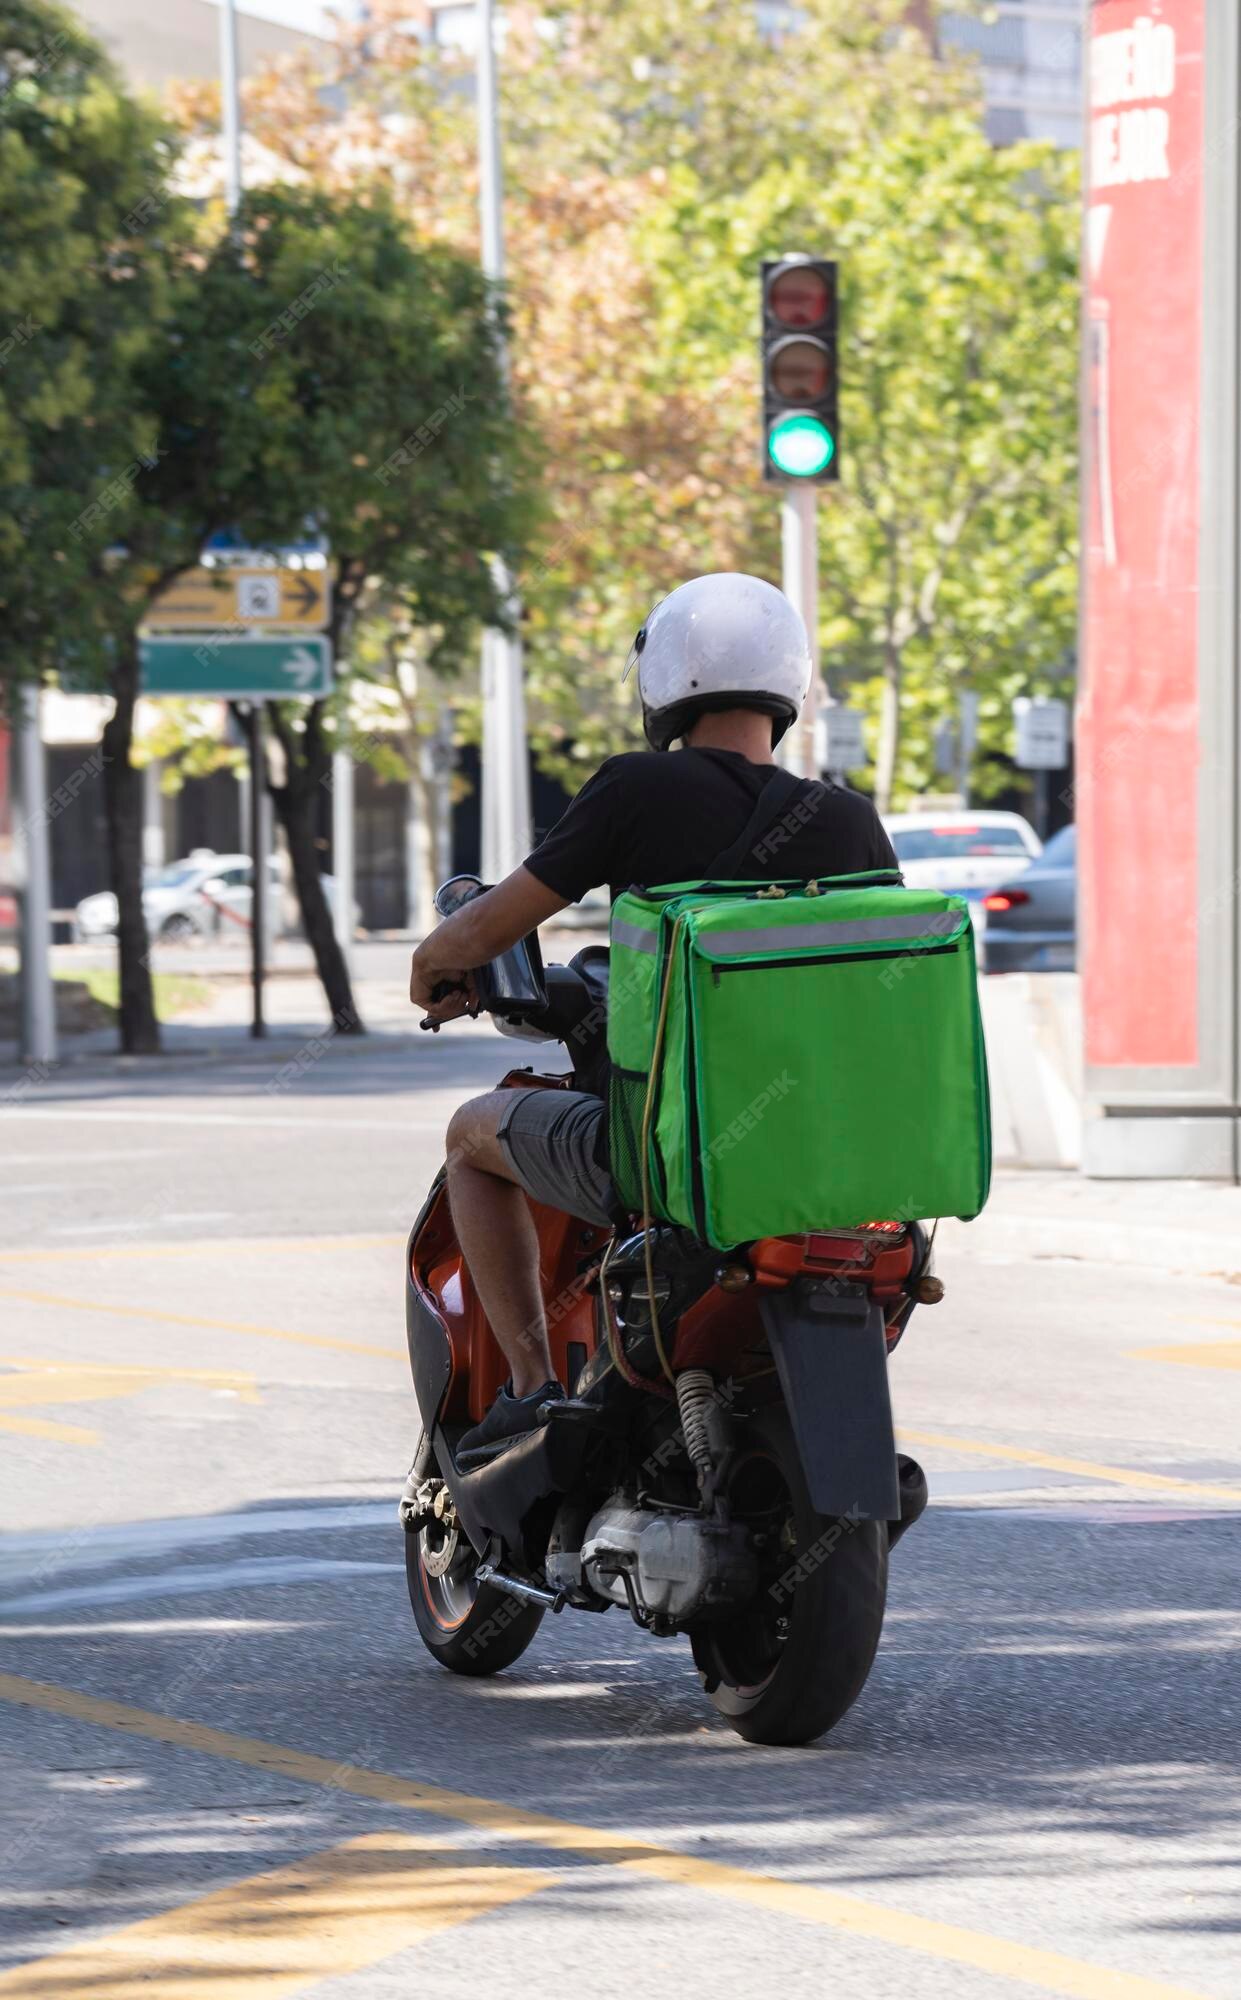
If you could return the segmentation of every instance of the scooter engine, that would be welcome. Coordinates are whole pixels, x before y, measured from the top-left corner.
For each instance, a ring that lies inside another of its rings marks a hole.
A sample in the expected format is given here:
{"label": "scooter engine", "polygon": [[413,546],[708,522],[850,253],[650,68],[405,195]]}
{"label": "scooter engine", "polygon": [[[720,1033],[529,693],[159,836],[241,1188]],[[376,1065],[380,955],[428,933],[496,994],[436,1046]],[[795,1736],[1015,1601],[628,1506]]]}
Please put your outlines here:
{"label": "scooter engine", "polygon": [[548,1583],[573,1595],[585,1591],[630,1610],[638,1623],[679,1627],[742,1603],[757,1589],[757,1564],[743,1527],[684,1510],[640,1508],[614,1497],[590,1519],[578,1550],[560,1549],[546,1561]]}

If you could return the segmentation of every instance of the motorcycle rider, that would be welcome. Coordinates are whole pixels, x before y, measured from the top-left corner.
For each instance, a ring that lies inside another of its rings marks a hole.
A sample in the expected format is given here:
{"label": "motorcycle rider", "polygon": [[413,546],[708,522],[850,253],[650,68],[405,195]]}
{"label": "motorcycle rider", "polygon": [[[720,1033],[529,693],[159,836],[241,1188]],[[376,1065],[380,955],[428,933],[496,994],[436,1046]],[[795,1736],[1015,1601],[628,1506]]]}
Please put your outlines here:
{"label": "motorcycle rider", "polygon": [[[648,750],[607,759],[520,868],[448,917],[414,950],[409,999],[434,1021],[453,1019],[470,1006],[469,975],[594,887],[608,884],[613,898],[628,886],[701,879],[725,844],[740,838],[775,767],[774,748],[802,711],[813,669],[803,619],[780,591],[757,577],[726,571],[687,581],[659,603],[638,632],[626,671],[636,662]],[[594,1094],[535,1086],[492,1091],[460,1106],[448,1129],[448,1186],[454,1226],[478,1296],[512,1375],[485,1418],[459,1441],[458,1464],[480,1463],[535,1427],[539,1405],[563,1394],[552,1363],[539,1279],[538,1242],[526,1196],[598,1224],[614,1222],[603,1100]],[[807,780],[785,816],[758,836],[739,880],[811,879],[897,867],[894,851],[870,800],[834,784]],[[431,994],[447,982],[459,989],[436,1001]]]}

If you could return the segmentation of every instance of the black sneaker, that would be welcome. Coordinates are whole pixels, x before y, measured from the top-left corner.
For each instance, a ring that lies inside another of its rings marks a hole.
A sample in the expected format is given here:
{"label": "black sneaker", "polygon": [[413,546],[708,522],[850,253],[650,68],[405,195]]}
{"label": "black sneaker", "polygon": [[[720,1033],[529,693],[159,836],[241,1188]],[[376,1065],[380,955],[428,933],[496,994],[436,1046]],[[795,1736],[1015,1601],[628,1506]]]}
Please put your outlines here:
{"label": "black sneaker", "polygon": [[513,1397],[509,1383],[505,1385],[482,1421],[464,1434],[454,1452],[457,1468],[466,1469],[479,1466],[537,1428],[537,1413],[540,1406],[549,1400],[563,1400],[565,1392],[558,1381],[550,1380],[533,1393],[522,1397]]}

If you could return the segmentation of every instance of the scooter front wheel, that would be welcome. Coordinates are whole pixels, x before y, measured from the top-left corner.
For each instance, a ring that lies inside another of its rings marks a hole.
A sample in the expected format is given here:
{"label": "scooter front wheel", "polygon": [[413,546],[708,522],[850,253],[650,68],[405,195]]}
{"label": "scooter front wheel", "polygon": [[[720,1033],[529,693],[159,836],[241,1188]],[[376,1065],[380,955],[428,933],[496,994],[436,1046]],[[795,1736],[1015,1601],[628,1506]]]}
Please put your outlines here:
{"label": "scooter front wheel", "polygon": [[485,1677],[512,1665],[528,1647],[542,1619],[543,1607],[526,1603],[476,1578],[478,1558],[464,1534],[455,1528],[446,1530],[437,1522],[405,1535],[407,1583],[415,1622],[425,1647],[443,1667],[466,1677]]}

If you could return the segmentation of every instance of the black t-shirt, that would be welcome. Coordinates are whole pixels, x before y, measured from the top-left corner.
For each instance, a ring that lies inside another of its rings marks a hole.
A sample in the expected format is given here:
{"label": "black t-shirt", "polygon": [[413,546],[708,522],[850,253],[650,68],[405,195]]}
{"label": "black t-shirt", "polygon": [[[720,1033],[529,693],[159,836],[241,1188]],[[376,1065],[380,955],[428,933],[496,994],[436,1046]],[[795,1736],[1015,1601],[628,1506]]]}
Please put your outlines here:
{"label": "black t-shirt", "polygon": [[[608,884],[613,898],[633,884],[648,886],[705,878],[717,856],[740,836],[773,769],[729,750],[683,748],[668,753],[632,752],[606,760],[524,864],[540,882],[569,901],[576,901],[597,885]],[[808,784],[783,817],[771,810],[776,832],[761,828],[751,862],[733,871],[736,879],[809,879],[898,867],[894,851],[873,805],[867,798],[831,783]]]}

